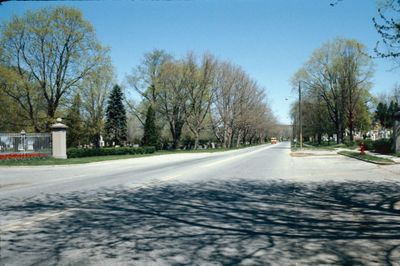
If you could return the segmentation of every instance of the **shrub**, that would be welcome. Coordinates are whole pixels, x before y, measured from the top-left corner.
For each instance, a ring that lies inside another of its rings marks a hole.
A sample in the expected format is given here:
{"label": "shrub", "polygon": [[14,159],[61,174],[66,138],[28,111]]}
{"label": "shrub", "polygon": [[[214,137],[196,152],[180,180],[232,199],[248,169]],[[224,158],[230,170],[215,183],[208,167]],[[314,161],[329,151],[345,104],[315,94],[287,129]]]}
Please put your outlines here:
{"label": "shrub", "polygon": [[[343,146],[349,148],[353,148],[360,147],[360,143],[356,143],[358,142],[347,140],[349,141],[345,141],[343,144]],[[336,146],[338,146],[337,144]]]}
{"label": "shrub", "polygon": [[356,142],[359,148],[362,141],[364,144],[365,151],[366,150],[373,151],[374,149],[374,141],[370,139],[367,139],[363,140],[357,140]]}
{"label": "shrub", "polygon": [[374,141],[370,139],[368,139],[361,141],[362,140],[357,141],[358,146],[360,146],[360,142],[364,142],[365,148],[365,150],[373,151],[378,153],[385,154],[389,154],[394,152],[393,147],[394,147],[392,139],[379,139],[375,141]]}
{"label": "shrub", "polygon": [[129,155],[140,154],[147,154],[154,153],[155,151],[155,147],[149,146],[147,147],[142,147],[134,148],[130,147],[108,148],[72,148],[68,149],[67,154],[68,158],[77,158],[97,156],[118,155],[124,155],[131,154]]}
{"label": "shrub", "polygon": [[374,142],[373,147],[375,152],[383,154],[389,154],[394,152],[393,146],[394,147],[393,143],[393,139],[379,139]]}

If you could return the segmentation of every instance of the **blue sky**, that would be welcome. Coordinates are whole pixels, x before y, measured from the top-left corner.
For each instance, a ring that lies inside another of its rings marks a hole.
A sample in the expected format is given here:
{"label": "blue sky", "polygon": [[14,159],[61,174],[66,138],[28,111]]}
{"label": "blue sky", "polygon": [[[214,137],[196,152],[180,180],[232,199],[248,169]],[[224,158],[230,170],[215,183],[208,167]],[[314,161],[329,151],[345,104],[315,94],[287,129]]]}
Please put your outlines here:
{"label": "blue sky", "polygon": [[[288,115],[289,103],[285,97],[296,97],[289,82],[293,75],[307,60],[313,51],[318,48],[325,42],[339,37],[356,39],[367,46],[371,53],[379,37],[372,23],[372,17],[377,16],[376,0],[343,0],[334,7],[329,6],[333,0],[194,0],[192,1],[117,1],[69,2],[5,2],[0,7],[0,22],[6,22],[13,15],[22,15],[28,10],[49,6],[64,5],[78,7],[83,13],[84,17],[94,25],[98,38],[102,44],[111,47],[111,55],[117,74],[118,82],[124,83],[126,74],[130,73],[133,68],[141,62],[143,54],[156,48],[163,49],[177,57],[185,55],[187,51],[193,51],[198,55],[208,52],[239,65],[266,90],[274,112],[282,123],[290,123]],[[390,61],[377,59],[372,92],[376,94],[389,91],[399,80],[399,71],[390,71],[394,67]]]}

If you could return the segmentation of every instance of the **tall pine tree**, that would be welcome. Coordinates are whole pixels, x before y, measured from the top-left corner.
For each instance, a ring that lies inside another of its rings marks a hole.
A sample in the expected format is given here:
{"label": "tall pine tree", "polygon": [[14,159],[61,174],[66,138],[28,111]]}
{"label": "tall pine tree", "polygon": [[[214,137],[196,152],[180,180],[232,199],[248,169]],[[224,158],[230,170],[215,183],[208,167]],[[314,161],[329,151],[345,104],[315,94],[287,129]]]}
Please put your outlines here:
{"label": "tall pine tree", "polygon": [[159,135],[158,129],[155,122],[156,116],[155,112],[151,104],[148,108],[146,116],[146,120],[144,126],[144,134],[142,140],[142,145],[145,146],[153,146],[157,149],[161,148],[160,147],[160,142],[159,138],[160,134]]}
{"label": "tall pine tree", "polygon": [[126,112],[125,108],[123,104],[123,94],[121,88],[117,85],[115,85],[112,90],[108,101],[108,105],[106,111],[106,119],[105,128],[106,136],[107,140],[116,145],[121,145],[127,138],[127,121]]}
{"label": "tall pine tree", "polygon": [[388,108],[387,104],[385,103],[379,102],[379,103],[375,112],[375,120],[379,122],[382,127],[386,127],[387,118]]}
{"label": "tall pine tree", "polygon": [[389,106],[387,110],[387,119],[386,126],[387,128],[391,128],[394,127],[395,119],[395,114],[398,110],[398,103],[394,101],[391,101]]}
{"label": "tall pine tree", "polygon": [[68,126],[67,137],[67,146],[70,147],[75,147],[79,145],[81,143],[83,135],[82,125],[82,121],[80,112],[81,106],[81,101],[79,93],[77,93],[74,98],[73,102],[69,110],[65,119],[66,121],[66,125]]}

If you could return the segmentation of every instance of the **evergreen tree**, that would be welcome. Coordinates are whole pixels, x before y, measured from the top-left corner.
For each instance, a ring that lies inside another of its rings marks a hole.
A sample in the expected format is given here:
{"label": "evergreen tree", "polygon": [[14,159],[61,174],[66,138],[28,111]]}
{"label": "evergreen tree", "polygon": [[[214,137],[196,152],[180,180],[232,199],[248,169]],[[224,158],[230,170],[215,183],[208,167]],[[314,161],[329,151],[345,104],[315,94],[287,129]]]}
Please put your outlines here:
{"label": "evergreen tree", "polygon": [[112,90],[108,101],[108,105],[106,111],[106,118],[105,129],[107,140],[116,145],[121,145],[127,138],[127,121],[126,112],[125,108],[123,104],[123,94],[121,88],[117,85],[115,85]]}
{"label": "evergreen tree", "polygon": [[380,102],[377,107],[377,108],[375,112],[375,117],[376,121],[380,121],[379,122],[382,127],[386,127],[386,125],[388,109],[387,105],[384,103]]}
{"label": "evergreen tree", "polygon": [[158,150],[160,147],[160,143],[159,139],[160,133],[159,135],[158,129],[155,122],[156,118],[156,115],[154,110],[151,105],[150,105],[147,111],[146,118],[144,126],[144,134],[142,140],[142,145],[145,146],[153,146],[157,148]]}
{"label": "evergreen tree", "polygon": [[397,113],[398,107],[398,103],[393,101],[391,101],[389,106],[387,110],[387,118],[386,127],[388,128],[392,128],[394,125],[395,120],[394,118],[396,111]]}
{"label": "evergreen tree", "polygon": [[380,122],[381,126],[387,129],[393,128],[394,124],[394,117],[395,113],[399,110],[399,106],[397,102],[393,101],[391,101],[389,105],[389,106],[385,103],[380,102],[377,107],[376,111],[375,112],[375,119]]}
{"label": "evergreen tree", "polygon": [[68,126],[67,137],[67,146],[69,147],[73,147],[77,146],[81,143],[83,135],[82,125],[82,121],[80,112],[81,106],[81,101],[79,93],[77,93],[74,98],[73,102],[70,108],[66,117],[66,125]]}

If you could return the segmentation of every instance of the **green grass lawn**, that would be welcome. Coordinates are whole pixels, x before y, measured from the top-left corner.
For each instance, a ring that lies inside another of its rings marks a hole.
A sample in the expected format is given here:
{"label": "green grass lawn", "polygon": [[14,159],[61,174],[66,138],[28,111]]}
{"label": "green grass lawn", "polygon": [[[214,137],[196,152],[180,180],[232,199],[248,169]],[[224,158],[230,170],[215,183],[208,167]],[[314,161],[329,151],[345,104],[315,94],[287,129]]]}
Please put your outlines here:
{"label": "green grass lawn", "polygon": [[12,160],[0,160],[0,166],[26,166],[49,165],[60,165],[81,164],[97,162],[115,160],[137,158],[153,156],[169,154],[186,153],[209,153],[229,151],[234,150],[251,147],[252,146],[244,146],[237,148],[227,148],[192,150],[166,150],[156,151],[155,153],[147,154],[121,155],[98,156],[79,158],[60,159],[56,159],[51,157],[47,158],[28,159]]}
{"label": "green grass lawn", "polygon": [[377,164],[392,164],[396,163],[394,161],[389,159],[371,155],[366,154],[362,155],[358,152],[344,151],[340,151],[339,154],[353,158]]}

